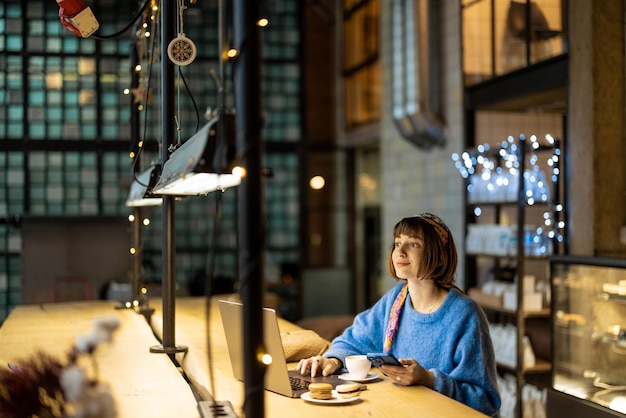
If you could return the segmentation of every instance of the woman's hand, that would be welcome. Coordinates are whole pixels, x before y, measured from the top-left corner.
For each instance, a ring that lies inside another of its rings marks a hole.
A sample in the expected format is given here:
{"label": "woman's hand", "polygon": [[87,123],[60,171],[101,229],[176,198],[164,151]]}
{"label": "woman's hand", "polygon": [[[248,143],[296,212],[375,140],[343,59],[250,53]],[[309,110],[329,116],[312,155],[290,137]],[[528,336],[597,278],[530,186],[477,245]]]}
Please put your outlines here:
{"label": "woman's hand", "polygon": [[432,389],[434,386],[434,374],[423,367],[413,359],[398,359],[403,366],[384,365],[386,364],[381,365],[379,369],[385,375],[389,377],[402,386],[421,385],[428,387]]}
{"label": "woman's hand", "polygon": [[325,358],[320,355],[300,360],[295,369],[303,375],[310,374],[313,378],[319,374],[323,376],[327,376],[339,369],[342,365],[341,361],[336,358]]}

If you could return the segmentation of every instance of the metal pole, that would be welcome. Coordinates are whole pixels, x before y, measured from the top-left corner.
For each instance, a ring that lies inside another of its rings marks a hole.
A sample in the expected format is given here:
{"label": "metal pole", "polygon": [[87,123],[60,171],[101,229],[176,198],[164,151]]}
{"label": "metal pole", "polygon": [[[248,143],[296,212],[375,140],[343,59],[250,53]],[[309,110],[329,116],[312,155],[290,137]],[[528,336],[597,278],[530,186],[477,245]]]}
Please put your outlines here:
{"label": "metal pole", "polygon": [[[175,345],[175,209],[173,196],[164,195],[162,209],[163,213],[162,226],[163,233],[162,252],[162,293],[163,327],[162,344],[150,348],[151,352],[169,353],[186,352],[188,347]],[[176,98],[174,92],[174,64],[170,61],[165,53],[169,44],[174,37],[177,12],[174,0],[162,0],[161,5],[161,81],[162,131],[162,167],[169,158],[169,148],[175,138],[174,105]]]}
{"label": "metal pole", "polygon": [[142,268],[143,254],[142,233],[141,229],[142,213],[141,207],[136,207],[134,211],[135,219],[133,223],[134,235],[134,244],[135,252],[134,257],[133,272],[132,299],[140,301]]}
{"label": "metal pole", "polygon": [[[138,298],[140,290],[141,272],[143,253],[140,222],[141,220],[141,208],[137,207],[134,211],[135,218],[134,227],[134,245],[136,252],[133,258],[134,262],[133,275],[132,298]],[[133,147],[130,151],[135,153],[135,163],[133,167],[133,181],[139,170],[140,164],[138,147],[140,135],[140,123],[138,106],[135,102],[135,95],[130,94],[131,110],[131,135]],[[139,84],[139,74],[134,70],[139,61],[134,40],[134,35],[131,35],[130,52],[132,88],[137,88]]]}
{"label": "metal pole", "polygon": [[244,336],[244,362],[245,392],[244,413],[247,418],[264,417],[264,367],[259,358],[259,354],[264,353],[262,309],[264,243],[263,230],[262,170],[261,166],[262,144],[260,133],[261,126],[260,81],[260,42],[259,29],[256,23],[258,15],[258,1],[235,0],[233,4],[234,46],[240,51],[233,68],[235,96],[237,105],[236,114],[237,149],[244,159],[242,163],[248,173],[238,190],[239,272],[241,288],[241,297],[244,304],[243,326]]}

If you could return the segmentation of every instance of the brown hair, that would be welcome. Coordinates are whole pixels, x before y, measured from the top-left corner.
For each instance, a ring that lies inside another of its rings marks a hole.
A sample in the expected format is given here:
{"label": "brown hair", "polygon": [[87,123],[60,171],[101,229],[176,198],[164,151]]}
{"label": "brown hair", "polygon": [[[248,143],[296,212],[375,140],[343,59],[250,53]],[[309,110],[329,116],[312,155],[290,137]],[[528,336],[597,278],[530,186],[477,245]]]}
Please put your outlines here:
{"label": "brown hair", "polygon": [[[428,214],[416,215],[418,216],[404,218],[395,225],[393,231],[393,242],[387,254],[386,268],[391,277],[400,280],[395,271],[392,258],[395,240],[401,235],[412,237],[422,237],[424,244],[422,257],[418,273],[419,277],[426,277],[434,281],[438,287],[445,288],[456,287],[454,281],[458,260],[456,246],[453,237],[445,223],[435,215]],[[433,224],[433,221],[445,230],[445,239]]]}

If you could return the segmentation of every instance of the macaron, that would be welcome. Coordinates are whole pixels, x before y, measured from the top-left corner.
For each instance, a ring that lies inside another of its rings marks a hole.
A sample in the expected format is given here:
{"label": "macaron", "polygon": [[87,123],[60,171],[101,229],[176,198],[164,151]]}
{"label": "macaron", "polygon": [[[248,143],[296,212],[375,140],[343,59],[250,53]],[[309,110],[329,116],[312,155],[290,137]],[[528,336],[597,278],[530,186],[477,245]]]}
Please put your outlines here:
{"label": "macaron", "polygon": [[327,383],[318,382],[314,382],[309,384],[308,388],[311,399],[328,400],[332,398],[332,390],[333,388],[331,384]]}
{"label": "macaron", "polygon": [[336,386],[335,390],[336,390],[339,397],[346,399],[360,396],[361,389],[361,385],[354,383],[347,383],[345,384],[341,384]]}

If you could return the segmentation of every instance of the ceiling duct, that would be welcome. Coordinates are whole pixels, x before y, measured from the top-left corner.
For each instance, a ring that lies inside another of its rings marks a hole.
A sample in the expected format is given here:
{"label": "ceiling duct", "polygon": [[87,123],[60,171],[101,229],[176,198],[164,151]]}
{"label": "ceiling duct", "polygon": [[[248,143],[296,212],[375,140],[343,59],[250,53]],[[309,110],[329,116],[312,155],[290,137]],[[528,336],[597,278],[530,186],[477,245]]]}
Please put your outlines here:
{"label": "ceiling duct", "polygon": [[429,149],[434,146],[443,146],[445,142],[441,112],[441,98],[440,31],[439,2],[435,0],[392,0],[391,25],[391,55],[393,120],[402,136],[420,148]]}

